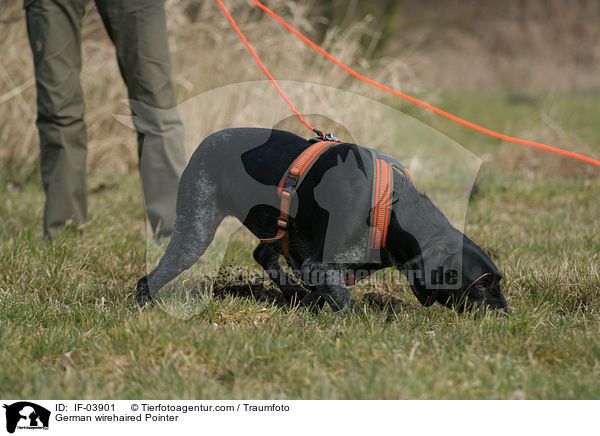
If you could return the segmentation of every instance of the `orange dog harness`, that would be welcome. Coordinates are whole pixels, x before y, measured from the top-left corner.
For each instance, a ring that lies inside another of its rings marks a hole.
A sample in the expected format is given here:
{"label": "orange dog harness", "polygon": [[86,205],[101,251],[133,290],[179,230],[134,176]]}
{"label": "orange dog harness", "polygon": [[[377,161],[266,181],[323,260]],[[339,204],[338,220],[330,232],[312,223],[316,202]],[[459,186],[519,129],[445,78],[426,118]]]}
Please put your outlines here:
{"label": "orange dog harness", "polygon": [[[378,250],[385,247],[386,238],[390,220],[393,194],[393,173],[392,165],[396,169],[412,183],[410,176],[404,167],[394,162],[390,164],[384,155],[374,150],[370,150],[373,162],[373,182],[372,186],[369,242],[369,250]],[[317,160],[321,154],[333,146],[341,144],[339,141],[331,140],[313,143],[296,158],[284,174],[278,186],[278,193],[281,199],[280,208],[280,215],[277,221],[278,232],[273,238],[261,239],[262,243],[274,243],[281,240],[284,257],[289,258],[289,212],[291,199],[310,169]]]}

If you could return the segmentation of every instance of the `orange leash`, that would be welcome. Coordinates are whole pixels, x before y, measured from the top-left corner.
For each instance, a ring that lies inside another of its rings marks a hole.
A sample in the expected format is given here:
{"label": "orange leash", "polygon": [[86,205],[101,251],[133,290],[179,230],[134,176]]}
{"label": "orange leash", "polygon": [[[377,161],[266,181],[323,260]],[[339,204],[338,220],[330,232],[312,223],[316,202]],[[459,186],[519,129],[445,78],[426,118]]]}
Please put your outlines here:
{"label": "orange leash", "polygon": [[258,56],[237,25],[235,21],[222,1],[223,0],[217,0],[232,26],[240,38],[254,58],[258,65],[267,76],[273,84],[278,92],[290,107],[293,112],[306,127],[315,132],[315,130],[302,116],[292,103],[287,97],[281,89],[278,83],[259,58]]}
{"label": "orange leash", "polygon": [[[510,136],[496,132],[463,119],[408,95],[400,92],[360,74],[341,62],[295,29],[274,12],[257,0],[250,0],[257,6],[272,17],[292,33],[315,50],[351,75],[367,83],[393,95],[397,96],[438,114],[458,123],[487,135],[503,140],[545,150],[577,159],[599,166],[600,161],[578,153],[536,142]],[[255,59],[259,66],[268,77],[302,123],[311,130],[316,131],[301,115],[285,95],[274,78],[262,63],[246,39],[221,0],[217,0],[233,27]]]}

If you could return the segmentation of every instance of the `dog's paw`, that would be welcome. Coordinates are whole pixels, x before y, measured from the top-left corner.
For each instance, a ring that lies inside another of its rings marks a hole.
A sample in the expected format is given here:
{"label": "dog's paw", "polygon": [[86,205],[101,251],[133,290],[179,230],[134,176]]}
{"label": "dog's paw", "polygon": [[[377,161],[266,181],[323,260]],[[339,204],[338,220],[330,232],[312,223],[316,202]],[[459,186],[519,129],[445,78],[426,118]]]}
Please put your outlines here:
{"label": "dog's paw", "polygon": [[300,285],[293,284],[285,287],[283,293],[285,298],[288,303],[294,306],[297,305],[305,299],[309,293],[309,292]]}
{"label": "dog's paw", "polygon": [[319,293],[314,291],[307,294],[305,298],[302,299],[300,303],[302,307],[309,308],[312,312],[316,313],[323,308],[326,301],[328,297],[324,294]]}
{"label": "dog's paw", "polygon": [[135,302],[135,307],[142,310],[152,303],[153,299],[150,293],[149,287],[148,285],[147,276],[144,276],[138,281],[136,289]]}

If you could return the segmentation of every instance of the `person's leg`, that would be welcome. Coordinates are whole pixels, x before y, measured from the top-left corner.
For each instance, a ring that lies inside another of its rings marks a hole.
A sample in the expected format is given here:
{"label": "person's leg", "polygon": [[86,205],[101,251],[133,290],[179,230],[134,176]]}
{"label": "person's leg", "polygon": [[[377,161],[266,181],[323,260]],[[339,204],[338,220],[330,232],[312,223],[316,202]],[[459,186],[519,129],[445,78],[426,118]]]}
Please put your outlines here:
{"label": "person's leg", "polygon": [[116,47],[119,66],[128,89],[132,107],[134,124],[138,132],[138,148],[140,159],[140,169],[146,212],[155,236],[169,236],[173,230],[178,182],[186,163],[183,136],[183,126],[175,104],[171,76],[165,13],[163,0],[95,0],[109,34]]}
{"label": "person's leg", "polygon": [[78,224],[86,221],[86,157],[87,137],[83,118],[84,112],[83,94],[79,79],[81,68],[81,39],[80,32],[81,20],[85,10],[85,0],[35,0],[28,3],[26,10],[27,29],[34,60],[38,111],[36,124],[38,128],[40,140],[42,181],[46,195],[46,201],[44,209],[44,234],[52,238],[69,219]]}

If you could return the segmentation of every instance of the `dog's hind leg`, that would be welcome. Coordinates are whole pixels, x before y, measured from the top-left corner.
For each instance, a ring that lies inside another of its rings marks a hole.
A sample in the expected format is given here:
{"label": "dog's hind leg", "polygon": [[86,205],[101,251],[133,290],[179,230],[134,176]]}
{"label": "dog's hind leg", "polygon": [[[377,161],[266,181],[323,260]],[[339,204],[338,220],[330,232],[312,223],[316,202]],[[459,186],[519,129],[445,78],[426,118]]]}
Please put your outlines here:
{"label": "dog's hind leg", "polygon": [[185,172],[181,180],[177,203],[177,213],[173,232],[165,252],[157,267],[138,281],[135,301],[138,306],[143,307],[152,300],[161,288],[184,271],[192,267],[209,246],[221,221],[225,215],[219,208],[213,195],[205,184],[202,190],[195,190],[185,185]]}
{"label": "dog's hind leg", "polygon": [[308,293],[292,276],[288,274],[278,260],[279,256],[276,252],[271,249],[267,244],[261,243],[256,248],[253,254],[254,258],[265,271],[269,277],[280,289],[285,297],[290,303],[294,304],[305,298]]}

